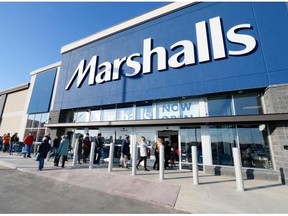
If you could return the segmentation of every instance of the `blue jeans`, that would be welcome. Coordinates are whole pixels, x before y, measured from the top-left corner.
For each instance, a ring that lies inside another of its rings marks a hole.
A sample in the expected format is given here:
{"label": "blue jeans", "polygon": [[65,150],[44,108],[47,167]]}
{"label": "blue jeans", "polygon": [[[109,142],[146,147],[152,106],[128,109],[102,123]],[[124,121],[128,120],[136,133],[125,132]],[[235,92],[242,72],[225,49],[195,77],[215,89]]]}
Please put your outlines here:
{"label": "blue jeans", "polygon": [[[25,145],[25,150],[26,148],[27,154],[27,156],[30,157],[32,146],[33,145]],[[24,155],[25,157],[26,155],[26,154]]]}
{"label": "blue jeans", "polygon": [[9,152],[11,155],[13,148],[13,143],[10,142],[9,145]]}
{"label": "blue jeans", "polygon": [[39,162],[38,160],[39,163],[38,170],[42,171],[42,170],[44,166],[44,162],[45,158],[39,158]]}

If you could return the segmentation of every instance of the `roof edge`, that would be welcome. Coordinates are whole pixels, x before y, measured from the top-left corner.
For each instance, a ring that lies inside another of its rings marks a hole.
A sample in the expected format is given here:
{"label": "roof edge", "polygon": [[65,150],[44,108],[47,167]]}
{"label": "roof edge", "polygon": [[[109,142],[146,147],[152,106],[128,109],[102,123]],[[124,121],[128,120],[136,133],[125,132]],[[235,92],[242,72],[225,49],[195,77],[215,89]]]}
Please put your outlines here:
{"label": "roof edge", "polygon": [[30,83],[28,82],[21,84],[14,87],[8,88],[1,91],[0,92],[0,96],[2,95],[11,93],[23,90],[29,88]]}
{"label": "roof edge", "polygon": [[61,66],[61,61],[57,62],[53,64],[48,65],[41,68],[35,70],[30,73],[30,76],[37,75],[35,74],[41,73],[48,70]]}
{"label": "roof edge", "polygon": [[61,50],[61,54],[63,54],[70,51],[88,44],[100,39],[124,30],[147,21],[154,19],[158,17],[190,5],[197,3],[199,3],[195,1],[185,1],[181,2],[175,2],[159,8],[144,14],[136,17],[124,22],[104,30],[97,33],[91,35],[87,37],[71,43],[62,47]]}

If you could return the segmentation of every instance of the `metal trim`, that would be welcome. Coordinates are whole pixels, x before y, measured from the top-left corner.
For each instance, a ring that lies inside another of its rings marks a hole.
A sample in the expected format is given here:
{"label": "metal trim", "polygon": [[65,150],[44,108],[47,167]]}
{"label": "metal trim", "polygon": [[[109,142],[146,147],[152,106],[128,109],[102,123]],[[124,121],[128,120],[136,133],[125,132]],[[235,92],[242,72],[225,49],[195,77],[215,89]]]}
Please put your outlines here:
{"label": "metal trim", "polygon": [[252,124],[259,123],[288,123],[288,113],[281,114],[273,114],[257,115],[235,116],[213,117],[199,117],[195,118],[173,119],[163,119],[143,120],[121,121],[116,121],[94,122],[68,123],[46,124],[43,126],[50,128],[76,127],[119,127],[126,126],[124,127],[131,126],[171,126],[176,125],[180,126],[185,125],[201,125],[224,124],[237,124],[242,123],[249,124],[254,123]]}

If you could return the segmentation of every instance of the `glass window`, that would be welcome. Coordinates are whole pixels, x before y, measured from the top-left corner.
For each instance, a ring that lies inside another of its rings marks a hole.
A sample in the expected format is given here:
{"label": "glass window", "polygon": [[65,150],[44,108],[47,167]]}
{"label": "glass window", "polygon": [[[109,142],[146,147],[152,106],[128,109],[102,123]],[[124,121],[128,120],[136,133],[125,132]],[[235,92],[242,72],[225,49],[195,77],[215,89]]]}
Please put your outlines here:
{"label": "glass window", "polygon": [[202,154],[201,136],[201,132],[200,127],[191,128],[193,127],[189,128],[181,128],[180,132],[181,140],[181,159],[182,163],[192,163],[191,146],[196,144],[197,148],[198,163],[203,163]]}
{"label": "glass window", "polygon": [[221,126],[211,126],[210,129],[210,133],[212,149],[212,156],[213,164],[216,165],[228,165],[232,166],[233,164],[232,147],[236,146],[235,134],[236,134],[235,128],[234,126],[226,125],[228,126],[223,125]]}
{"label": "glass window", "polygon": [[231,110],[232,101],[231,97],[228,97],[224,98],[208,98],[208,106],[209,116],[223,116],[232,115],[232,108]]}
{"label": "glass window", "polygon": [[270,152],[268,141],[268,136],[266,128],[266,125],[257,125],[253,126],[237,126],[238,128],[238,133],[240,145],[242,164],[243,167],[250,167],[259,168],[272,169],[271,153]]}
{"label": "glass window", "polygon": [[147,105],[149,106],[140,106],[136,107],[136,119],[138,120],[153,119],[153,109],[152,105]]}
{"label": "glass window", "polygon": [[87,118],[88,112],[84,111],[86,112],[75,112],[74,115],[74,120],[72,121],[77,122],[87,122]]}
{"label": "glass window", "polygon": [[49,113],[43,113],[41,116],[41,121],[39,127],[44,127],[44,124],[47,124],[48,122],[49,117],[48,119],[49,115]]}
{"label": "glass window", "polygon": [[100,121],[101,119],[101,110],[95,110],[91,111],[90,117],[90,121],[93,121],[91,122],[96,121]]}
{"label": "glass window", "polygon": [[131,107],[127,107],[129,108],[117,108],[117,120],[133,120],[133,108]]}
{"label": "glass window", "polygon": [[38,128],[39,124],[40,126],[41,114],[36,114],[34,119],[32,127],[34,128]]}
{"label": "glass window", "polygon": [[187,118],[198,117],[200,116],[199,101],[200,100],[196,100],[188,99],[190,100],[186,100],[180,101],[179,106],[180,114],[180,118]]}
{"label": "glass window", "polygon": [[30,114],[28,117],[26,125],[26,128],[32,128],[33,124],[33,122],[35,115],[31,114],[33,115]]}
{"label": "glass window", "polygon": [[262,110],[261,99],[260,95],[249,95],[251,96],[245,95],[235,95],[234,98],[235,114],[238,115],[249,115],[258,114],[262,114]]}
{"label": "glass window", "polygon": [[116,109],[105,109],[107,110],[103,110],[102,121],[114,121],[116,118]]}
{"label": "glass window", "polygon": [[37,142],[41,142],[42,140],[45,135],[45,129],[39,129],[37,135],[36,140]]}
{"label": "glass window", "polygon": [[171,101],[169,102],[165,102],[157,103],[156,108],[157,106],[157,119],[164,119],[179,118],[180,116],[180,110],[178,101]]}

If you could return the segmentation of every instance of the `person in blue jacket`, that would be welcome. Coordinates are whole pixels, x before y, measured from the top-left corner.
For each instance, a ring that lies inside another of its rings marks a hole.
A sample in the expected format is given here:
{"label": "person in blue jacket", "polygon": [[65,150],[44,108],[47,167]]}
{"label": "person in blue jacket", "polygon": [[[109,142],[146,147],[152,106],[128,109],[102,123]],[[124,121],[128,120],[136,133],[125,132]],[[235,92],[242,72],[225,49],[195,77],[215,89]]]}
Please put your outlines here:
{"label": "person in blue jacket", "polygon": [[62,137],[61,135],[61,139],[60,144],[58,150],[58,152],[57,152],[59,156],[58,155],[58,160],[55,161],[54,166],[58,166],[59,164],[59,160],[62,155],[62,168],[64,168],[65,164],[65,162],[67,159],[69,147],[69,141],[67,135],[63,135]]}

